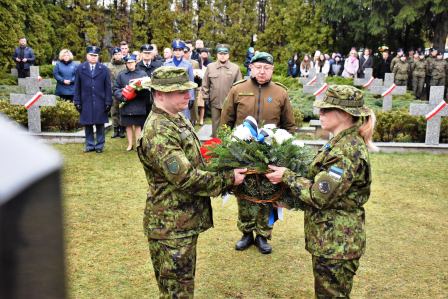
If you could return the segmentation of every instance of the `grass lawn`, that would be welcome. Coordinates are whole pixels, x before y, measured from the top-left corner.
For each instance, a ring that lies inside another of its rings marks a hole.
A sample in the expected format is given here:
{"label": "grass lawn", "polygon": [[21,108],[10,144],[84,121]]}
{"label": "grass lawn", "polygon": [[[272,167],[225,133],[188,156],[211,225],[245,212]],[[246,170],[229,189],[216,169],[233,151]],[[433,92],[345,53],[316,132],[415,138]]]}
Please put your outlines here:
{"label": "grass lawn", "polygon": [[[83,154],[81,144],[55,145],[65,158],[65,166],[63,179],[67,270],[69,298],[156,298],[158,292],[142,227],[142,218],[145,201],[146,181],[136,153],[126,153],[126,139],[111,139],[107,137],[105,153],[101,154],[91,153]],[[448,156],[424,154],[373,154],[372,158],[374,178],[371,198],[367,205],[367,251],[361,261],[352,292],[352,298],[447,298],[448,294],[448,173]],[[234,199],[222,207],[221,198],[213,199],[215,227],[199,236],[196,279],[196,298],[313,298],[313,280],[310,255],[304,248],[303,212],[286,212],[284,221],[276,222],[272,240],[273,251],[271,255],[263,256],[253,247],[243,252],[235,252],[234,245],[240,234],[236,229],[237,207]]]}

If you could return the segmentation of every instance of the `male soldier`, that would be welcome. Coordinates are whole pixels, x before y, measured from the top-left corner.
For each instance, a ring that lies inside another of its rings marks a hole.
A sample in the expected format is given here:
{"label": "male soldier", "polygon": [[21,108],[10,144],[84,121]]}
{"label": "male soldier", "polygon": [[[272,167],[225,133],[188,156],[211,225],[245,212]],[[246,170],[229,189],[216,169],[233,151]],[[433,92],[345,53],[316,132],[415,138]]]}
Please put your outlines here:
{"label": "male soldier", "polygon": [[432,63],[432,68],[430,86],[444,86],[448,67],[447,63],[443,58],[443,54],[441,51],[437,51],[436,58]]}
{"label": "male soldier", "polygon": [[18,78],[22,78],[29,77],[30,75],[30,66],[34,64],[35,58],[34,52],[33,52],[32,48],[28,47],[27,46],[27,41],[25,37],[23,37],[19,39],[19,47],[16,48],[13,55],[13,58],[16,64],[16,66],[18,73]]}
{"label": "male soldier", "polygon": [[209,64],[208,65],[204,75],[201,91],[204,101],[210,101],[212,120],[212,136],[216,137],[217,128],[220,126],[222,108],[226,96],[234,83],[242,79],[241,71],[237,65],[229,61],[229,46],[225,44],[218,44],[216,48],[217,54],[217,61]]}
{"label": "male soldier", "polygon": [[403,55],[402,57],[401,55],[399,61],[395,64],[393,69],[392,71],[394,75],[394,83],[399,86],[407,86],[410,70],[410,66],[408,62],[407,63],[407,58]]}
{"label": "male soldier", "polygon": [[129,53],[129,47],[127,42],[125,41],[121,41],[120,44],[120,48],[122,52],[123,57],[126,57]]}
{"label": "male soldier", "polygon": [[195,83],[191,82],[186,71],[180,68],[162,66],[153,73],[151,84],[153,90],[154,106],[145,124],[137,149],[139,157],[144,169],[148,183],[148,189],[144,220],[144,229],[148,239],[152,262],[161,298],[193,298],[196,257],[196,246],[199,234],[213,226],[211,202],[209,196],[218,196],[221,192],[241,183],[244,179],[246,169],[237,169],[218,173],[203,171],[204,161],[200,153],[200,142],[190,122],[180,113],[187,108],[189,101],[189,90],[198,87]]}
{"label": "male soldier", "polygon": [[[84,152],[93,152],[102,153],[105,142],[105,128],[104,124],[108,122],[108,112],[110,111],[112,103],[112,91],[110,73],[105,65],[98,63],[100,48],[95,46],[89,46],[87,49],[86,61],[78,66],[75,76],[75,85],[74,104],[80,115],[80,124],[85,126],[85,134],[86,140]],[[93,126],[95,125],[96,129],[96,144],[95,141]]]}
{"label": "male soldier", "polygon": [[[112,53],[113,55],[111,61],[107,66],[109,68],[111,77],[111,85],[113,86],[118,75],[122,71],[126,69],[125,64],[123,60],[123,56],[120,48],[114,48]],[[114,131],[111,138],[118,138],[116,137],[125,138],[124,129],[120,124],[119,121],[119,107],[120,101],[113,96],[113,104],[111,108],[111,113],[113,129]]]}
{"label": "male soldier", "polygon": [[[250,64],[251,74],[251,78],[236,82],[231,89],[225,100],[221,115],[221,124],[227,125],[232,128],[242,123],[247,116],[252,116],[256,119],[257,123],[274,124],[278,127],[285,129],[291,133],[295,132],[296,128],[292,108],[288,96],[286,88],[282,85],[271,81],[274,68],[272,55],[265,52],[258,52],[251,60]],[[272,248],[266,240],[271,238],[272,227],[268,225],[269,215],[271,211],[270,206],[255,204],[242,199],[238,199],[239,216],[238,223],[238,228],[243,234],[242,238],[237,242],[235,250],[244,250],[254,243],[253,230],[256,234],[255,243],[262,254],[271,254]]]}
{"label": "male soldier", "polygon": [[147,76],[151,77],[154,70],[162,66],[163,62],[158,60],[154,60],[154,47],[149,44],[145,44],[141,46],[140,50],[142,54],[142,60],[138,63],[137,64],[137,69],[142,70],[146,72]]}
{"label": "male soldier", "polygon": [[425,60],[427,64],[426,84],[426,96],[428,100],[429,98],[430,89],[432,78],[432,76],[433,64],[436,59],[438,51],[438,50],[434,48],[430,48],[432,49],[429,49],[429,55]]}
{"label": "male soldier", "polygon": [[404,56],[404,50],[402,48],[398,48],[400,49],[397,49],[397,54],[392,60],[390,66],[390,70],[393,71],[395,64],[399,62],[400,61],[400,57]]}
{"label": "male soldier", "polygon": [[[180,40],[174,40],[172,43],[173,55],[172,59],[165,61],[164,66],[173,66],[185,69],[187,71],[190,81],[194,82],[194,78],[193,69],[191,63],[183,59],[184,53],[185,43]],[[184,112],[183,112],[186,117],[190,120],[191,119],[190,110],[193,107],[195,98],[194,89],[190,89],[190,101],[188,106]]]}
{"label": "male soldier", "polygon": [[423,95],[423,90],[425,79],[427,67],[426,61],[425,63],[424,59],[424,55],[416,52],[414,56],[412,67],[412,89],[417,99],[420,100]]}

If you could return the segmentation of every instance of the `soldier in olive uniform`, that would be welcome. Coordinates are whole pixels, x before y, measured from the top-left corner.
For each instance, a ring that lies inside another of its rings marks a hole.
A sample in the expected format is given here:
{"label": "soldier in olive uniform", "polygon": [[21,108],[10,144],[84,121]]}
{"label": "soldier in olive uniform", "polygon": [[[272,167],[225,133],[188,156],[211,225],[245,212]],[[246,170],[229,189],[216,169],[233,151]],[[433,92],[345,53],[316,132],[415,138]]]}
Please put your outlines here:
{"label": "soldier in olive uniform", "polygon": [[392,70],[392,71],[394,75],[394,83],[399,86],[407,86],[410,70],[410,66],[405,56],[401,56],[399,60],[394,66]]}
{"label": "soldier in olive uniform", "polygon": [[402,48],[398,48],[400,49],[397,49],[397,54],[392,60],[390,66],[390,70],[393,71],[395,65],[400,61],[400,57],[404,56],[404,52]]}
{"label": "soldier in olive uniform", "polygon": [[[227,125],[232,128],[241,124],[247,116],[253,116],[258,123],[273,124],[292,133],[296,132],[296,127],[294,119],[293,112],[286,88],[282,85],[271,81],[274,68],[272,55],[265,52],[258,52],[251,60],[250,66],[251,72],[251,78],[236,82],[231,89],[225,100],[221,115],[221,124]],[[237,242],[235,250],[244,250],[255,243],[262,254],[270,254],[273,248],[268,244],[267,239],[271,239],[272,228],[269,224],[269,215],[271,211],[271,207],[267,205],[257,204],[242,199],[238,199],[238,228],[243,234],[242,238]],[[255,232],[256,237],[254,242],[253,232]]]}
{"label": "soldier in olive uniform", "polygon": [[368,148],[375,149],[371,141],[375,118],[372,110],[364,106],[362,92],[354,87],[333,85],[328,88],[325,97],[322,101],[316,102],[315,107],[320,108],[320,120],[323,129],[332,133],[334,137],[320,149],[311,165],[307,177],[302,177],[284,167],[269,166],[274,172],[265,175],[274,184],[281,183],[285,184],[297,198],[293,208],[301,206],[304,210],[305,234],[306,249],[311,253],[315,286],[315,292],[316,298],[349,298],[354,276],[359,266],[359,259],[364,254],[366,242],[365,225],[365,211],[363,207],[370,197],[371,176]]}
{"label": "soldier in olive uniform", "polygon": [[446,80],[447,71],[448,67],[447,63],[443,58],[443,54],[440,50],[439,52],[438,50],[436,58],[432,63],[432,67],[431,76],[430,86],[445,86]]}
{"label": "soldier in olive uniform", "polygon": [[424,86],[426,73],[427,65],[424,59],[424,55],[417,53],[415,53],[411,71],[412,71],[412,89],[416,98],[420,100],[423,95],[423,88]]}
{"label": "soldier in olive uniform", "polygon": [[226,189],[243,182],[245,169],[237,169],[220,173],[204,171],[204,160],[200,153],[200,142],[190,122],[180,113],[188,107],[190,90],[198,86],[190,81],[187,73],[183,68],[169,67],[161,67],[154,71],[151,83],[154,99],[154,106],[146,121],[137,149],[149,185],[144,216],[144,229],[148,239],[152,262],[160,293],[160,298],[193,298],[196,257],[196,246],[199,234],[213,226],[210,196],[217,196]]}
{"label": "soldier in olive uniform", "polygon": [[[126,67],[123,59],[123,55],[121,49],[117,47],[118,48],[114,48],[112,53],[113,55],[111,61],[107,65],[110,71],[111,79],[111,85],[114,85],[117,77],[120,72],[126,69]],[[111,113],[113,129],[114,131],[111,138],[115,138],[119,137],[124,138],[125,136],[124,131],[124,127],[121,126],[119,120],[120,116],[119,115],[119,109],[120,99],[116,99],[114,95],[113,100],[113,104],[111,108]]]}

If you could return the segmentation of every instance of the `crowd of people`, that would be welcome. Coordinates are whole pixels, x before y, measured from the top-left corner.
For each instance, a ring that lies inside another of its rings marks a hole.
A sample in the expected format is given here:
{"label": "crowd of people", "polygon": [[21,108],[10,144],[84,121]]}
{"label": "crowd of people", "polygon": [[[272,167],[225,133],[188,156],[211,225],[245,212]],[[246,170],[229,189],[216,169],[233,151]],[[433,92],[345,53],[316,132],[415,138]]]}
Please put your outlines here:
{"label": "crowd of people", "polygon": [[377,53],[373,54],[372,49],[366,48],[358,51],[356,48],[352,48],[347,56],[334,52],[330,55],[317,50],[312,58],[310,54],[304,54],[302,58],[298,53],[294,53],[292,57],[288,60],[288,66],[287,75],[294,77],[308,77],[311,69],[315,69],[316,73],[322,73],[328,76],[339,76],[347,78],[364,78],[364,72],[366,68],[373,68],[373,77],[383,79],[386,73],[394,73],[394,84],[402,86],[407,86],[409,90],[413,91],[417,99],[428,99],[429,86],[447,86],[448,82],[448,64],[443,55],[443,51],[433,48],[429,49],[427,55],[420,49],[416,50],[410,49],[406,54],[403,49],[398,48],[393,58],[389,47],[383,46],[379,48]]}

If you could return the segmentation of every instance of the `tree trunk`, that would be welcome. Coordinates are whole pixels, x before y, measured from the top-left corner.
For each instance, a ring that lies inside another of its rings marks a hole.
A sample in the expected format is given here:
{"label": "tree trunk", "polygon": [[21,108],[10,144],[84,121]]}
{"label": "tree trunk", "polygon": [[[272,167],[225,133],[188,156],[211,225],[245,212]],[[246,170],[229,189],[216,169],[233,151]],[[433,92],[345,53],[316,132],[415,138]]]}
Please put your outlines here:
{"label": "tree trunk", "polygon": [[431,40],[433,47],[438,49],[442,51],[443,52],[445,48],[446,41],[448,36],[448,12],[444,12],[436,16],[433,28],[433,37]]}

